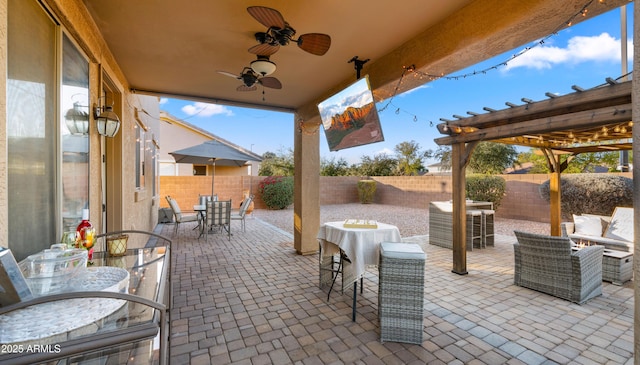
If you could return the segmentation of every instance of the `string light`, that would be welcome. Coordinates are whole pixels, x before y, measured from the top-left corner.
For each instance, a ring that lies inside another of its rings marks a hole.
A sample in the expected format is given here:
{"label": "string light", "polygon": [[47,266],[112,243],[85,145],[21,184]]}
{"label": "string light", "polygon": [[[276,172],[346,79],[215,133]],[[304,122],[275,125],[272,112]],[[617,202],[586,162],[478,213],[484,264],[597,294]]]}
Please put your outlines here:
{"label": "string light", "polygon": [[[393,100],[397,95],[404,78],[408,74],[412,74],[414,78],[421,80],[425,79],[432,81],[442,79],[455,81],[473,76],[481,75],[485,75],[489,72],[507,66],[509,62],[523,55],[534,48],[543,45],[547,39],[557,35],[563,29],[571,26],[576,18],[581,17],[586,17],[589,9],[595,0],[589,0],[583,7],[548,35],[544,37],[531,46],[526,47],[520,51],[514,54],[508,59],[481,70],[476,70],[463,74],[445,76],[445,73],[434,74],[417,70],[415,65],[402,66],[403,70],[391,96],[385,105],[378,109],[379,114],[383,112],[392,104],[396,109],[395,114],[397,115],[402,111],[413,116],[414,122],[418,122],[418,116],[412,113],[403,110],[399,107],[393,104]],[[604,4],[606,0],[598,0],[598,4]],[[431,128],[435,125],[431,120],[429,124]]]}

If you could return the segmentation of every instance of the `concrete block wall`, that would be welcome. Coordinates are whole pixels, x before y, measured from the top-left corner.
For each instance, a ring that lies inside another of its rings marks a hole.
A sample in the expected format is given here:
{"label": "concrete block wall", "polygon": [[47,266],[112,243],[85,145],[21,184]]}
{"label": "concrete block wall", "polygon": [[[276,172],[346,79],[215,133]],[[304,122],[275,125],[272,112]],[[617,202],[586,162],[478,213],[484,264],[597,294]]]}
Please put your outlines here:
{"label": "concrete block wall", "polygon": [[[200,195],[211,195],[212,187],[212,181],[211,176],[160,176],[160,208],[169,207],[165,197],[169,195],[176,199],[182,211],[192,211],[193,205],[198,204]],[[220,200],[232,199],[232,208],[237,210],[244,197],[244,192],[249,191],[251,186],[250,176],[216,176],[214,190]],[[253,185],[254,192],[257,191],[257,185]]]}
{"label": "concrete block wall", "polygon": [[[426,175],[424,176],[408,176],[370,177],[377,182],[374,203],[428,209],[430,201],[447,201],[451,199],[451,175]],[[548,174],[519,174],[517,175],[501,175],[506,181],[506,195],[496,213],[496,217],[545,222],[549,222],[549,204],[539,196],[538,186],[549,179]],[[170,195],[176,199],[184,211],[191,210],[198,200],[199,194],[211,195],[211,176],[160,176],[160,207],[168,207],[165,196]],[[225,200],[231,198],[234,210],[239,207],[245,192],[252,191],[254,195],[254,208],[259,209],[267,209],[258,192],[258,183],[266,177],[234,176],[215,176],[215,191],[219,198]],[[354,176],[330,177],[320,176],[320,205],[358,203],[357,181],[368,178]],[[623,173],[622,176],[632,178],[632,173]]]}
{"label": "concrete block wall", "polygon": [[334,177],[320,176],[320,204],[323,205],[342,204],[349,203],[355,203],[359,202],[357,187],[357,182],[362,178],[355,176],[340,176]]}
{"label": "concrete block wall", "polygon": [[451,178],[448,176],[429,175],[425,176],[403,176],[373,177],[378,182],[375,201],[374,202],[382,204],[397,205],[411,207],[428,209],[428,205],[430,201],[434,201],[447,200],[451,199]]}
{"label": "concrete block wall", "polygon": [[506,181],[506,194],[496,212],[496,217],[536,221],[550,223],[550,204],[541,198],[539,192],[539,185],[548,180],[549,176],[545,174],[520,174],[516,175],[503,175]]}

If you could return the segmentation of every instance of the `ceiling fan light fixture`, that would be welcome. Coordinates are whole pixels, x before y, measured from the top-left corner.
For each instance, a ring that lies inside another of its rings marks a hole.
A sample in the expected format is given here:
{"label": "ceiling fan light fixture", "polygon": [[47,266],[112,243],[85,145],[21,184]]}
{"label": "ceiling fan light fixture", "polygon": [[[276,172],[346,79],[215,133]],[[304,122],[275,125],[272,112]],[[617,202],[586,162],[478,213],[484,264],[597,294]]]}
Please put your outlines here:
{"label": "ceiling fan light fixture", "polygon": [[276,71],[276,64],[272,62],[268,59],[259,57],[258,59],[251,62],[250,66],[252,70],[261,75],[266,76],[271,74]]}

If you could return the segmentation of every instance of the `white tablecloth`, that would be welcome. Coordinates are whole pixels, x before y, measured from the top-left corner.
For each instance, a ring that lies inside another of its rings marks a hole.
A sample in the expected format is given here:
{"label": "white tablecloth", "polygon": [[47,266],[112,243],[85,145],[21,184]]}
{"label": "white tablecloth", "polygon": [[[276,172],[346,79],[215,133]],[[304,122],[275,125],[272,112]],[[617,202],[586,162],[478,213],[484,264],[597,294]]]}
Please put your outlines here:
{"label": "white tablecloth", "polygon": [[344,269],[346,277],[353,277],[345,271],[351,271],[356,280],[364,274],[367,265],[378,265],[379,260],[380,242],[401,242],[400,232],[396,226],[382,223],[377,223],[378,227],[374,229],[364,228],[344,228],[342,220],[338,222],[328,222],[321,225],[317,237],[320,243],[321,250],[320,259],[338,253],[341,248],[352,263],[350,265],[346,265]]}

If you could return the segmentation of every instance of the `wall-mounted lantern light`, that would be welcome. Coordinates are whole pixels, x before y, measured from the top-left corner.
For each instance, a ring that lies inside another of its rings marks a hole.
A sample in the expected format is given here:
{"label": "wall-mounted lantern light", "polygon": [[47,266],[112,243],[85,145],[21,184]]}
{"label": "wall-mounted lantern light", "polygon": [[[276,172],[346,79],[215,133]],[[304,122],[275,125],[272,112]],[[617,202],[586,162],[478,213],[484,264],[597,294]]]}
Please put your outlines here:
{"label": "wall-mounted lantern light", "polygon": [[99,103],[101,98],[98,99],[98,104],[94,106],[94,116],[99,134],[108,137],[114,137],[117,133],[119,129],[121,123],[117,115],[113,110],[112,106],[105,106],[107,105],[100,106]]}

